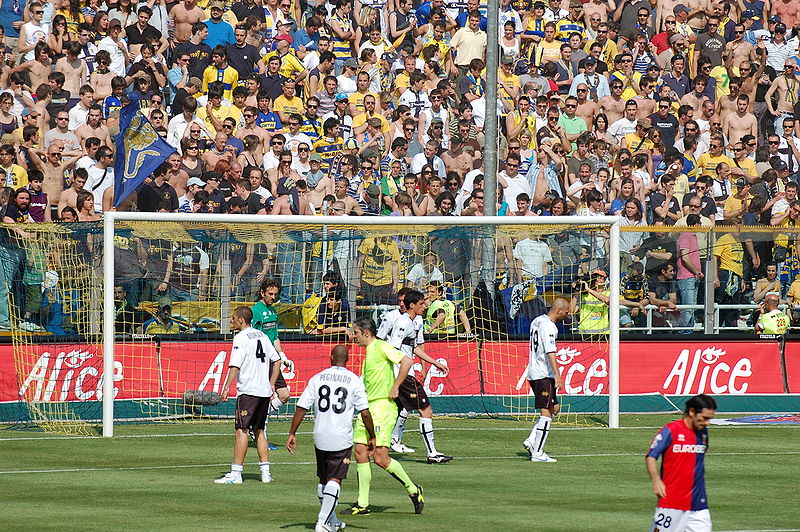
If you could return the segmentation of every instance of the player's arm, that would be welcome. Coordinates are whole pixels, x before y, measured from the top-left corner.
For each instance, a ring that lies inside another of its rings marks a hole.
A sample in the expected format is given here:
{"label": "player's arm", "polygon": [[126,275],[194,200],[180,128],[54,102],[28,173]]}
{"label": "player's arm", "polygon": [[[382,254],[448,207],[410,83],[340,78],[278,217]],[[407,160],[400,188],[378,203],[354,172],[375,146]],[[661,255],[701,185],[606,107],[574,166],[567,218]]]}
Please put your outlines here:
{"label": "player's arm", "polygon": [[221,397],[221,401],[226,401],[227,399],[230,387],[235,380],[238,376],[239,372],[239,367],[234,366],[230,366],[228,376],[222,390]]}
{"label": "player's arm", "polygon": [[556,350],[547,353],[547,356],[555,377],[556,391],[565,389],[564,388],[563,380],[559,372],[558,364],[556,360]]}
{"label": "player's arm", "polygon": [[273,364],[272,369],[270,376],[270,387],[273,393],[275,392],[275,384],[279,375],[281,371],[281,367],[280,358],[278,357],[277,359],[273,359],[276,363]]}
{"label": "player's arm", "polygon": [[447,366],[439,362],[435,359],[428,355],[425,351],[424,345],[418,345],[414,350],[414,354],[424,361],[428,363],[433,365],[439,369],[443,371],[447,371]]}
{"label": "player's arm", "polygon": [[[365,409],[360,412],[362,421],[368,433],[369,438],[368,443],[368,451],[370,452],[374,451],[375,447],[375,439],[374,422],[369,409]],[[291,438],[291,431],[290,436]],[[288,441],[287,444],[288,447]]]}
{"label": "player's arm", "polygon": [[296,448],[296,432],[304,418],[305,414],[307,413],[307,409],[298,406],[293,416],[286,445],[288,451],[293,455]]}
{"label": "player's arm", "polygon": [[390,391],[389,396],[390,399],[396,399],[399,394],[399,389],[400,385],[407,377],[412,365],[412,360],[401,353],[402,359],[399,363],[399,369],[398,374]]}
{"label": "player's arm", "polygon": [[657,459],[651,456],[646,456],[645,461],[647,470],[652,482],[652,490],[655,495],[661,498],[666,497],[666,488],[661,478],[657,465]]}

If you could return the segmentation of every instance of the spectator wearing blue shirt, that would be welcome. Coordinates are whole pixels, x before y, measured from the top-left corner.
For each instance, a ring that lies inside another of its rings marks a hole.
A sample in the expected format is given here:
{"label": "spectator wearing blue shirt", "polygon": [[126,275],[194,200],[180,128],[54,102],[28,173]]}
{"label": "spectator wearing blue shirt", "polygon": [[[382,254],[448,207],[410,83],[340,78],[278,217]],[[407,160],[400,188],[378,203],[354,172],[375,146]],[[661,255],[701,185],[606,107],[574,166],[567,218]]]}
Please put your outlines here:
{"label": "spectator wearing blue shirt", "polygon": [[318,51],[319,30],[322,25],[321,20],[315,17],[310,17],[307,21],[305,28],[298,29],[293,35],[292,48],[296,51],[300,51],[303,47],[306,52],[313,51]]}
{"label": "spectator wearing blue shirt", "polygon": [[218,45],[226,46],[235,43],[235,37],[233,27],[228,23],[222,19],[224,8],[224,3],[218,0],[214,0],[210,5],[211,18],[204,22],[208,28],[208,35],[203,43],[207,45],[212,49]]}

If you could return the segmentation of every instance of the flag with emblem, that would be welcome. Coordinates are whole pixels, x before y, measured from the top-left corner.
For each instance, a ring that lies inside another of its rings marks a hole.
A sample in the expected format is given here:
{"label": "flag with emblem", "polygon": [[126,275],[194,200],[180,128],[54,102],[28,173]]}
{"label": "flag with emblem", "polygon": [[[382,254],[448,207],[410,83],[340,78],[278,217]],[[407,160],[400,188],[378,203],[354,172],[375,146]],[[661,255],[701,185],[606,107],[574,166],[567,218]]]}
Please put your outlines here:
{"label": "flag with emblem", "polygon": [[115,139],[116,148],[114,202],[115,207],[119,206],[153,171],[177,150],[170,146],[158,133],[146,117],[142,113],[138,102],[133,101],[120,110],[120,132]]}

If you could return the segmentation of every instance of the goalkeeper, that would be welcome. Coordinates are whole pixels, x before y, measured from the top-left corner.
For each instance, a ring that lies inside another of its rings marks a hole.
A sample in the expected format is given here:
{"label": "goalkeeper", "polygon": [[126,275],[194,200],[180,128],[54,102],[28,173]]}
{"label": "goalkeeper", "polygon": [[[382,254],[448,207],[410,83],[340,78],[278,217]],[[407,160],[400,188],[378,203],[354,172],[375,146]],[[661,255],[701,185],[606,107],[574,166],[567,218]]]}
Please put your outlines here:
{"label": "goalkeeper", "polygon": [[[261,299],[252,307],[253,319],[252,327],[265,333],[280,356],[281,364],[293,369],[293,362],[286,357],[278,337],[278,316],[273,305],[278,299],[281,289],[279,282],[273,279],[265,279],[262,283],[260,289]],[[270,402],[270,413],[277,411],[289,399],[290,391],[282,373],[280,371],[275,386],[275,393]]]}

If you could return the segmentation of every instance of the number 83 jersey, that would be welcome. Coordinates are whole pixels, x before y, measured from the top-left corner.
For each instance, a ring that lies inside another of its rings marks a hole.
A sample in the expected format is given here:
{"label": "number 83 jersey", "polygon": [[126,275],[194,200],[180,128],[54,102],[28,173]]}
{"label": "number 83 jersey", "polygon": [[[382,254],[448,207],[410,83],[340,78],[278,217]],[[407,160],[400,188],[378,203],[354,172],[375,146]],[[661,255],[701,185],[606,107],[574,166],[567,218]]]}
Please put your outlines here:
{"label": "number 83 jersey", "polygon": [[325,451],[337,451],[347,449],[353,445],[353,420],[354,412],[368,409],[368,404],[365,386],[359,377],[344,367],[332,366],[312,377],[297,402],[297,406],[309,410],[313,407],[315,411],[314,440],[317,449]]}

